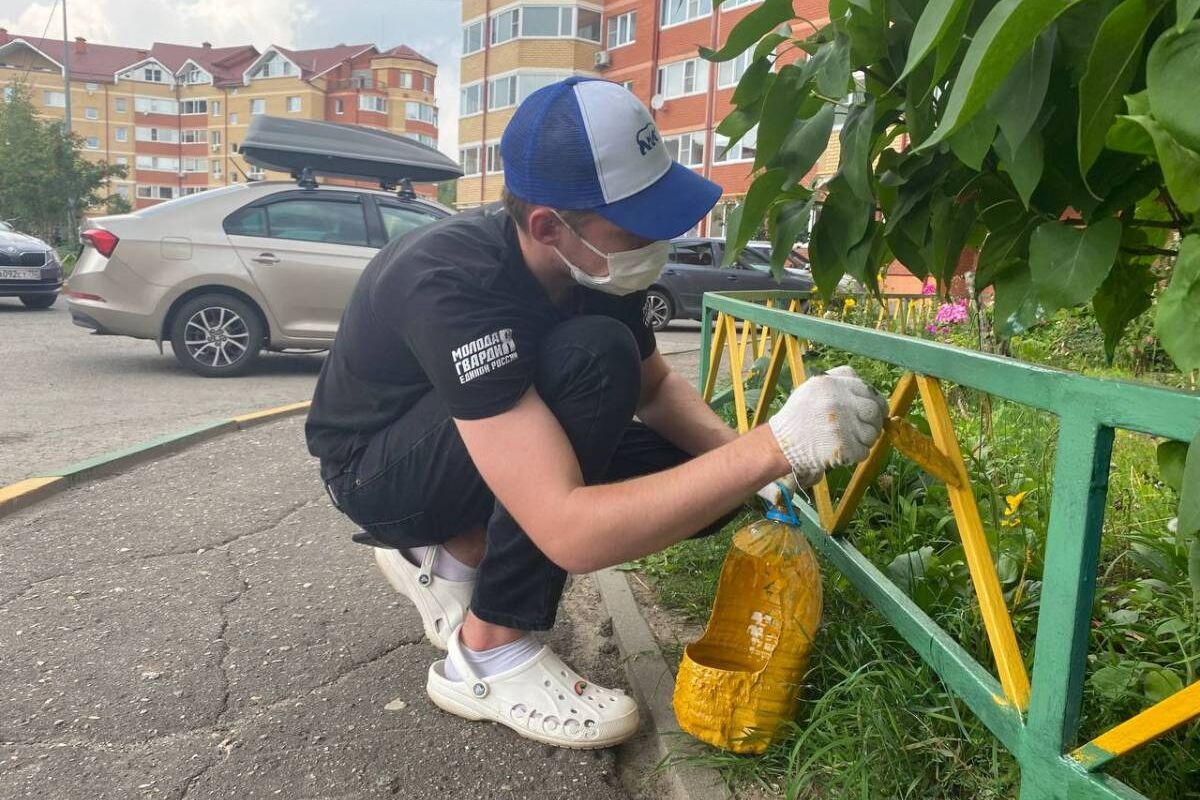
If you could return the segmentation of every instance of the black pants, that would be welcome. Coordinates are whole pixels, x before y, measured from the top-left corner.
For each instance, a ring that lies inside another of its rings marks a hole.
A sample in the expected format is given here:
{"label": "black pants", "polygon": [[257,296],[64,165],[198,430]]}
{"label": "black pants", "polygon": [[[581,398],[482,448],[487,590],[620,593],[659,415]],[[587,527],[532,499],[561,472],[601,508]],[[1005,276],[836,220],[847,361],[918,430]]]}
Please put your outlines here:
{"label": "black pants", "polygon": [[[486,526],[486,552],[478,573],[471,611],[487,622],[525,630],[551,629],[567,575],[538,549],[485,484],[467,452],[449,412],[432,391],[403,417],[374,435],[328,484],[337,506],[378,544],[400,548],[439,544],[476,526]],[[537,358],[535,389],[560,423],[573,448],[587,484],[613,482],[670,468],[687,460],[690,456],[633,418],[640,391],[640,359],[632,334],[622,323],[607,317],[583,316],[562,323],[543,340]],[[702,536],[717,531],[736,514],[737,509],[695,535]]]}

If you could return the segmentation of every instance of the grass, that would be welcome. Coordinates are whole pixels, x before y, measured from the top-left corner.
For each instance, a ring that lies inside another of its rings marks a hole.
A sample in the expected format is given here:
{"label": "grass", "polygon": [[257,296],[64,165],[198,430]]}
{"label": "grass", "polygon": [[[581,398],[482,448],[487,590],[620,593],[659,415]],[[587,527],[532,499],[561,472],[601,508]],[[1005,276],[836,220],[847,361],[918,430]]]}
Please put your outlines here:
{"label": "grass", "polygon": [[[761,757],[742,757],[711,749],[699,758],[720,769],[732,784],[757,784],[791,798],[996,798],[1017,796],[1018,766],[885,621],[838,573],[826,568],[824,624],[814,648],[799,713],[789,731]],[[1079,741],[1086,741],[1197,678],[1200,667],[1200,598],[1188,578],[1188,545],[1167,528],[1178,498],[1159,480],[1152,438],[1119,431],[1114,449]],[[1052,491],[1056,421],[1048,414],[950,386],[947,395],[1023,654],[1032,665],[1044,548]],[[990,669],[991,658],[944,487],[895,453],[865,498],[849,532],[856,545],[978,660]],[[1072,312],[1012,343],[1015,353],[1027,359],[1099,374],[1186,386],[1190,378],[1171,371],[1154,344],[1141,337],[1110,366],[1104,363],[1094,320]],[[730,535],[740,522],[716,537],[686,543],[636,562],[665,605],[697,621],[707,617]],[[1200,798],[1200,723],[1194,722],[1114,763],[1108,772],[1152,798]],[[900,372],[885,364],[816,350],[813,365],[826,368],[847,360],[871,383],[890,388]],[[835,497],[849,472],[831,473]],[[970,344],[970,334],[954,334],[961,344]]]}

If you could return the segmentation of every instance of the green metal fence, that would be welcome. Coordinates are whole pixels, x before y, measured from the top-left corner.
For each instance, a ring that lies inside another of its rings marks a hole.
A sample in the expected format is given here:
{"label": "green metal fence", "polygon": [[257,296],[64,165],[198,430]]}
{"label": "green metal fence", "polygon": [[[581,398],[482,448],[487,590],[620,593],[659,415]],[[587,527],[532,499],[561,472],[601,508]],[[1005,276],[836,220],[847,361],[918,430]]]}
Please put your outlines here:
{"label": "green metal fence", "polygon": [[[797,501],[806,537],[886,618],[1021,764],[1021,800],[1127,800],[1144,796],[1103,772],[1112,760],[1200,714],[1200,681],[1079,747],[1076,741],[1114,433],[1117,428],[1189,442],[1200,429],[1200,396],[1128,382],[1093,378],[796,312],[805,295],[782,292],[740,292],[705,295],[700,386],[713,405],[732,403],[741,429],[764,422],[769,399],[783,370],[791,369],[793,384],[804,379],[803,352],[809,341],[898,366],[907,372],[891,394],[891,418],[883,435],[835,505],[825,482],[816,487],[814,504]],[[1008,616],[939,382],[943,380],[1054,414],[1059,422],[1042,591],[1031,677],[1027,675]],[[840,533],[893,446],[946,482],[999,677],[974,659]],[[902,419],[919,392],[933,436],[924,436]],[[719,396],[714,393],[722,356],[727,356],[733,385]],[[749,408],[747,382],[760,382],[756,407]]]}

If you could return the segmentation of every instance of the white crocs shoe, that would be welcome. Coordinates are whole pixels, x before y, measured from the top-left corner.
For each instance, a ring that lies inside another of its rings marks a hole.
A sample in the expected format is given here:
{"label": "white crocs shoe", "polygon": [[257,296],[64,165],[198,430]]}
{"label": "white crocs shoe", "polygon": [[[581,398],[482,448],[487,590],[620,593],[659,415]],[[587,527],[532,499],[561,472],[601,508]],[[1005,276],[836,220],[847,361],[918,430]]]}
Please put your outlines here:
{"label": "white crocs shoe", "polygon": [[420,567],[410,563],[398,549],[375,547],[376,563],[394,589],[412,600],[421,616],[426,636],[435,647],[446,651],[448,637],[463,621],[473,593],[474,581],[450,581],[433,574],[433,565],[439,548],[430,546],[426,550]]}
{"label": "white crocs shoe", "polygon": [[[550,745],[575,749],[596,749],[616,745],[632,737],[640,727],[637,704],[621,690],[603,688],[589,683],[569,667],[546,645],[525,664],[490,677],[479,678],[462,655],[459,628],[449,638],[448,659],[437,661],[428,670],[427,692],[434,703],[446,711],[469,720],[490,720],[509,727],[524,737]],[[447,660],[452,660],[463,681],[450,681],[443,671]]]}

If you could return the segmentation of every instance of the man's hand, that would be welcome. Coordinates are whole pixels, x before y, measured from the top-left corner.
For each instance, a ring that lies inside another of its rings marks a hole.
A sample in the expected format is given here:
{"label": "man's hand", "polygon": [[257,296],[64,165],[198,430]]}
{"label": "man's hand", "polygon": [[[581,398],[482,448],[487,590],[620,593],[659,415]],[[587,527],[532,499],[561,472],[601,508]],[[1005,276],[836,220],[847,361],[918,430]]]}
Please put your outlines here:
{"label": "man's hand", "polygon": [[768,423],[783,453],[798,476],[808,477],[834,467],[855,463],[863,460],[880,434],[888,409],[886,401],[872,388],[861,380],[850,366],[840,366],[822,375],[811,378],[794,390],[781,410],[771,417]]}

